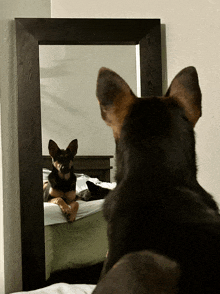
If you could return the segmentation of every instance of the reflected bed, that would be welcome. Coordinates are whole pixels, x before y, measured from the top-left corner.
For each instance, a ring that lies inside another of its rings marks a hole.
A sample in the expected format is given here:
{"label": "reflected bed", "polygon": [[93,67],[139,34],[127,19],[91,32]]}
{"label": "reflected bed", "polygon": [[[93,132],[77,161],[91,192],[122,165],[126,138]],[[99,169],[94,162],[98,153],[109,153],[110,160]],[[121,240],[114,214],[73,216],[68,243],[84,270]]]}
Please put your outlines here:
{"label": "reflected bed", "polygon": [[[68,223],[66,219],[58,205],[49,203],[44,203],[45,248],[45,253],[46,281],[50,278],[51,274],[64,270],[87,267],[104,261],[107,250],[107,234],[106,232],[107,226],[102,213],[103,199],[86,202],[78,199],[79,209],[77,213],[76,221],[72,223]],[[100,157],[86,157],[89,165],[88,159],[93,161],[93,163],[87,171],[82,164],[83,171],[91,174],[93,176],[97,174],[103,180],[108,180],[106,183],[97,178],[94,178],[81,173],[76,173],[77,178],[76,187],[76,191],[77,193],[87,189],[86,181],[90,181],[102,187],[112,189],[115,187],[115,183],[110,183],[109,171],[110,169],[110,157],[106,158]],[[44,156],[43,180],[46,181],[51,167],[51,159],[49,160],[48,156]],[[102,169],[104,165],[107,165],[101,170],[100,164],[100,158],[102,162]],[[94,158],[99,164],[94,165]],[[79,169],[80,163],[76,171],[82,171],[82,169]]]}

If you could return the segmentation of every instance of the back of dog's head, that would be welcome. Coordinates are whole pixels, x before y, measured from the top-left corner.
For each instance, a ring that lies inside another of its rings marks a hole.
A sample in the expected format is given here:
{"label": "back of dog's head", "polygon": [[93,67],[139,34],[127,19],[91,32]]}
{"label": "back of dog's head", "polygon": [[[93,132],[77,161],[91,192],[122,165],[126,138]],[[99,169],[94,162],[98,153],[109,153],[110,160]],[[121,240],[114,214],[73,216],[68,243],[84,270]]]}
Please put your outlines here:
{"label": "back of dog's head", "polygon": [[201,115],[201,94],[198,82],[197,71],[192,67],[188,67],[181,71],[174,79],[167,93],[164,97],[153,97],[141,99],[137,98],[124,80],[114,72],[105,68],[100,69],[97,84],[97,95],[100,105],[102,117],[105,121],[113,130],[117,148],[117,181],[119,181],[125,174],[129,170],[135,173],[141,169],[145,177],[149,172],[149,166],[152,172],[157,174],[157,181],[160,177],[160,172],[163,172],[163,179],[167,174],[167,179],[177,178],[181,179],[187,167],[189,171],[188,178],[195,177],[196,172],[193,128]]}
{"label": "back of dog's head", "polygon": [[195,68],[189,67],[182,70],[174,79],[165,96],[138,99],[124,80],[111,70],[104,68],[100,69],[97,84],[97,96],[100,105],[102,118],[112,129],[116,144],[117,168],[117,187],[106,196],[103,212],[108,224],[109,252],[103,273],[108,272],[119,259],[127,253],[145,249],[149,249],[175,260],[180,266],[182,273],[180,287],[186,289],[180,293],[218,293],[220,286],[218,273],[220,269],[220,257],[218,249],[220,242],[219,233],[220,223],[217,205],[210,195],[201,188],[196,178],[195,142],[193,129],[201,114],[201,93]]}

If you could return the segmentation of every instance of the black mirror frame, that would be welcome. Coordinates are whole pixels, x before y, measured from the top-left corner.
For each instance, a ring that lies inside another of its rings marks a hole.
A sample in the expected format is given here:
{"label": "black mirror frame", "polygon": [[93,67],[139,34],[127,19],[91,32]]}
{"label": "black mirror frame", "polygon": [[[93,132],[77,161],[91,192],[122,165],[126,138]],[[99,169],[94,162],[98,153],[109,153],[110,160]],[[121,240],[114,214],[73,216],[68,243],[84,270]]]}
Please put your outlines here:
{"label": "black mirror frame", "polygon": [[18,88],[18,130],[19,152],[20,194],[21,219],[22,263],[23,290],[27,291],[39,288],[45,286],[45,258],[44,235],[44,219],[42,191],[42,149],[41,126],[40,89],[39,64],[39,45],[140,45],[141,96],[162,95],[162,76],[161,53],[161,27],[159,19],[66,19],[20,18],[16,18],[17,62]]}

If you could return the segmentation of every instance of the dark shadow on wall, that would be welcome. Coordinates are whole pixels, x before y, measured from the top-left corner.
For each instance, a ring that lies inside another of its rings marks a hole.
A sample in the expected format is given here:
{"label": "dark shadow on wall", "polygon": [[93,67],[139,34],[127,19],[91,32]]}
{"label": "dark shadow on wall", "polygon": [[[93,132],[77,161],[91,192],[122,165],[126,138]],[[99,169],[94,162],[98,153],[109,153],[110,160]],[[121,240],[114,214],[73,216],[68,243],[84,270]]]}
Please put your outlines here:
{"label": "dark shadow on wall", "polygon": [[167,52],[166,35],[166,26],[165,24],[161,24],[161,49],[162,67],[162,88],[163,94],[165,94],[167,90],[168,86],[167,75]]}
{"label": "dark shadow on wall", "polygon": [[52,273],[49,279],[45,282],[45,286],[48,286],[53,284],[63,282],[61,283],[78,284],[97,284],[99,279],[100,275],[103,265],[103,263],[99,263],[94,265],[82,268],[78,268],[72,269],[63,270]]}

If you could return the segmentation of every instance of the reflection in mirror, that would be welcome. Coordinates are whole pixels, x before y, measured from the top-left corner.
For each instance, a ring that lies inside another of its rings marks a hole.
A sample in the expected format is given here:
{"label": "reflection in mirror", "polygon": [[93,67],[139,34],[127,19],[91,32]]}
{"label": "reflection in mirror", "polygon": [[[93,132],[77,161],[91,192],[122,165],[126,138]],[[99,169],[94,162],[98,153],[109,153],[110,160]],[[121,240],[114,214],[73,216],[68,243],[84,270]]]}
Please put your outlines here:
{"label": "reflection in mirror", "polygon": [[40,55],[40,73],[41,95],[42,137],[42,143],[43,155],[48,155],[48,142],[50,138],[56,141],[62,148],[66,147],[71,140],[77,138],[79,143],[78,155],[114,155],[115,151],[115,146],[111,131],[106,125],[102,123],[99,107],[96,98],[96,81],[99,68],[103,66],[107,67],[115,71],[122,76],[131,87],[133,91],[137,94],[136,58],[136,50],[138,46],[132,45],[123,45],[119,46],[109,45],[90,45],[86,46],[80,45],[75,46],[49,45],[39,45]]}
{"label": "reflection in mirror", "polygon": [[[43,154],[48,154],[47,147],[49,137],[54,139],[61,148],[65,148],[72,139],[78,137],[79,141],[79,155],[89,154],[93,156],[78,156],[79,164],[88,159],[90,164],[86,167],[87,172],[92,165],[91,160],[101,157],[91,154],[114,154],[114,146],[112,151],[108,151],[110,145],[104,136],[109,131],[107,127],[101,131],[100,124],[104,126],[102,122],[95,96],[95,87],[97,74],[99,67],[104,66],[111,68],[124,77],[127,82],[131,84],[134,92],[136,85],[136,76],[130,77],[129,61],[135,67],[135,52],[133,58],[128,55],[126,46],[135,51],[137,45],[141,56],[137,61],[140,67],[141,75],[141,92],[143,96],[162,95],[161,39],[161,25],[159,19],[68,19],[20,18],[15,20],[16,24],[16,42],[18,85],[18,123],[20,198],[21,223],[22,264],[23,290],[27,291],[42,287],[45,283],[45,249],[44,214],[42,202],[42,176],[42,162],[41,105],[42,103],[43,134]],[[97,67],[93,69],[97,57],[101,56],[102,48],[109,46],[122,46],[122,54],[108,52]],[[62,44],[66,46],[71,45],[81,49],[78,55],[71,56],[65,49],[59,51],[57,46]],[[39,58],[39,48],[43,50],[43,45],[53,45],[54,51]],[[39,60],[41,58],[41,82],[42,102],[40,95]],[[93,46],[101,46],[95,56],[90,54],[95,50]],[[97,115],[91,118],[92,107],[96,107]],[[113,146],[112,133],[108,137]],[[94,89],[89,86],[86,92],[85,88],[90,82]],[[95,102],[86,106],[86,102],[91,100]],[[90,49],[87,53],[83,50],[83,46]],[[55,60],[50,59],[53,55],[57,56]],[[84,122],[86,117],[90,118],[88,122]],[[80,131],[80,124],[85,127]],[[60,114],[64,112],[64,119]],[[115,59],[115,64],[110,60]],[[68,68],[71,63],[73,68]],[[78,63],[80,68],[75,68]],[[75,82],[77,87],[72,87]],[[83,96],[77,96],[82,92]],[[56,104],[57,110],[53,109]],[[79,104],[81,109],[76,108]],[[70,83],[66,83],[69,78]]]}

